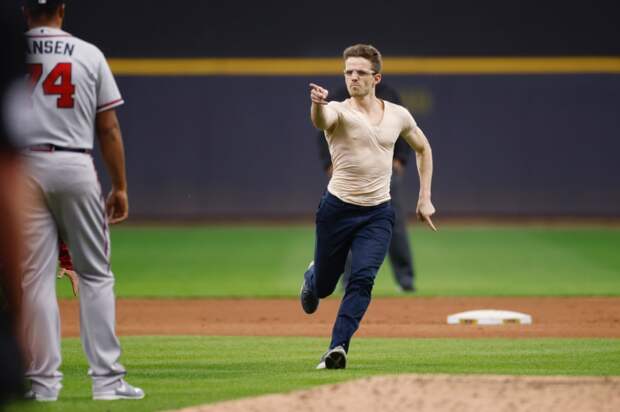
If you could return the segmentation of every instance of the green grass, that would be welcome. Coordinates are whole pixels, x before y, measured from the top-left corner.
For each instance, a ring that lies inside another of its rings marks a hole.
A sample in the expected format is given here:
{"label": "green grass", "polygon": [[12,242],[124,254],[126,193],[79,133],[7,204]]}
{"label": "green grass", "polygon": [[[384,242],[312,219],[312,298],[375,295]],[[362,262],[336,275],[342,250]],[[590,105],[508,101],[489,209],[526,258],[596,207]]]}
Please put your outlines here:
{"label": "green grass", "polygon": [[[411,233],[417,275],[418,296],[505,296],[620,295],[620,228],[539,228],[515,227],[444,227],[437,234],[417,227]],[[313,226],[303,226],[262,227],[224,226],[174,227],[140,227],[122,226],[114,228],[112,233],[113,269],[117,278],[116,292],[119,297],[240,297],[297,296],[303,272],[313,255],[314,241]],[[389,265],[385,263],[379,273],[374,291],[375,296],[398,295]],[[59,282],[59,294],[64,297],[71,296],[67,281]]]}
{"label": "green grass", "polygon": [[[90,401],[90,382],[86,374],[87,366],[78,340],[66,339],[63,347],[65,380],[61,400],[51,405],[16,405],[10,410],[59,411],[143,411],[162,410],[270,393],[277,393],[375,375],[417,373],[620,376],[620,339],[355,339],[351,348],[349,368],[344,371],[315,371],[314,367],[328,343],[327,339],[305,338],[197,337],[123,337],[124,361],[129,371],[128,381],[147,390],[147,398],[141,401],[97,402]],[[445,227],[437,234],[418,227],[410,233],[416,262],[418,295],[427,296],[620,296],[620,228],[542,228],[513,226],[509,227]],[[113,269],[117,278],[116,290],[119,297],[296,297],[304,270],[313,255],[314,234],[312,226],[245,226],[151,227],[120,226],[113,229]],[[397,296],[389,265],[385,264],[379,273],[374,291],[375,296]],[[58,282],[60,297],[70,297],[68,281]]]}
{"label": "green grass", "polygon": [[320,355],[328,343],[327,339],[307,338],[201,337],[131,337],[122,339],[125,365],[129,370],[128,381],[143,388],[148,394],[143,401],[95,402],[90,400],[90,382],[86,374],[87,366],[78,339],[66,339],[63,343],[64,365],[62,369],[65,374],[64,388],[59,402],[43,405],[17,405],[9,410],[58,411],[148,411],[172,409],[187,406],[270,393],[277,393],[375,375],[411,373],[613,376],[620,376],[620,340],[612,339],[356,339],[351,346],[348,369],[336,371],[319,371],[313,370]]}

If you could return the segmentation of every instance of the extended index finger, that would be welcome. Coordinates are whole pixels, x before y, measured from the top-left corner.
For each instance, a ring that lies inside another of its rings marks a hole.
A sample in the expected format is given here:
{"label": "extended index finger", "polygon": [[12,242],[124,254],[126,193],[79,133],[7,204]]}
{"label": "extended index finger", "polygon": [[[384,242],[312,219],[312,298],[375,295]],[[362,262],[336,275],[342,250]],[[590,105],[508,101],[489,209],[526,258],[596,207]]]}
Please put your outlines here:
{"label": "extended index finger", "polygon": [[436,232],[437,230],[432,221],[430,217],[431,216],[423,216],[423,217],[426,222],[430,227],[432,230]]}
{"label": "extended index finger", "polygon": [[324,90],[324,88],[318,85],[313,83],[309,83],[309,85],[311,88]]}

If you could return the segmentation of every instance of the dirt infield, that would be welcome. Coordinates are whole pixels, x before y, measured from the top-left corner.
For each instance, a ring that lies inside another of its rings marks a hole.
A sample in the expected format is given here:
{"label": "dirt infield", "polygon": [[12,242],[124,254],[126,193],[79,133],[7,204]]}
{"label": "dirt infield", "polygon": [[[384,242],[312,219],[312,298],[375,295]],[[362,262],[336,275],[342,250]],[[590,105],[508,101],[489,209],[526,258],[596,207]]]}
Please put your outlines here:
{"label": "dirt infield", "polygon": [[285,394],[278,394],[183,409],[182,412],[283,412],[287,411],[312,412],[338,411],[345,412],[399,411],[433,412],[437,411],[472,412],[508,412],[539,411],[552,412],[587,411],[614,412],[620,410],[620,378],[528,377],[496,376],[403,375],[390,377],[376,377]]}
{"label": "dirt infield", "polygon": [[[469,338],[492,337],[607,337],[620,338],[620,297],[525,298],[403,297],[374,299],[356,336],[373,337],[462,337]],[[117,305],[117,331],[119,335],[172,335],[287,336],[329,336],[339,303],[338,299],[328,299],[321,302],[318,312],[311,316],[303,314],[297,299],[191,299],[187,300],[119,299]],[[494,309],[513,310],[527,313],[533,316],[533,325],[476,326],[472,325],[446,325],[446,318],[449,314],[474,309]],[[77,300],[60,300],[63,338],[79,336],[79,313]]]}

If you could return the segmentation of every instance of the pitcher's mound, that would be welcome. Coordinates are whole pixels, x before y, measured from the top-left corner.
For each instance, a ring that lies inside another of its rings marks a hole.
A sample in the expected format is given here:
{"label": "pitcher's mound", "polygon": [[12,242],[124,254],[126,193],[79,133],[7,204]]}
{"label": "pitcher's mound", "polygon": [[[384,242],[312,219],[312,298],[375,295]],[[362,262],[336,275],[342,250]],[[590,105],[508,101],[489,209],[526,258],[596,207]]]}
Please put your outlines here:
{"label": "pitcher's mound", "polygon": [[543,411],[548,412],[587,411],[620,411],[620,378],[499,376],[461,375],[402,375],[398,376],[375,377],[284,394],[270,395],[184,409],[183,412],[231,412],[262,411],[279,412],[290,411],[303,412],[348,411],[352,412],[389,411],[415,411],[419,412],[452,411],[492,412],[505,411]]}

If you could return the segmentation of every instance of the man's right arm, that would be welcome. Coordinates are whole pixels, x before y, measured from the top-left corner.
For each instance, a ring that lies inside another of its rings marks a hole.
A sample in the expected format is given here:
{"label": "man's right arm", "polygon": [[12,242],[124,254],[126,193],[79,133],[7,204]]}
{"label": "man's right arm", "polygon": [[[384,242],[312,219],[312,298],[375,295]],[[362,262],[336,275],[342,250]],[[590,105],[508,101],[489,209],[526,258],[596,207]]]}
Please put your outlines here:
{"label": "man's right arm", "polygon": [[329,107],[327,101],[328,91],[320,86],[310,83],[311,93],[310,92],[311,103],[311,119],[314,126],[318,129],[327,131],[331,130],[336,126],[338,119],[338,115],[336,111]]}

